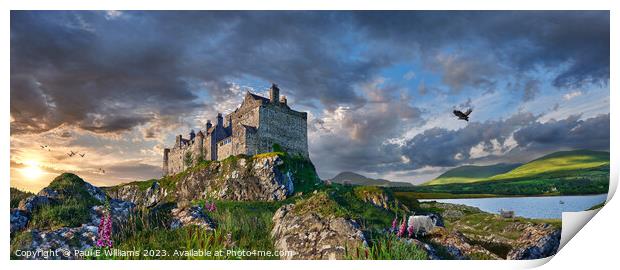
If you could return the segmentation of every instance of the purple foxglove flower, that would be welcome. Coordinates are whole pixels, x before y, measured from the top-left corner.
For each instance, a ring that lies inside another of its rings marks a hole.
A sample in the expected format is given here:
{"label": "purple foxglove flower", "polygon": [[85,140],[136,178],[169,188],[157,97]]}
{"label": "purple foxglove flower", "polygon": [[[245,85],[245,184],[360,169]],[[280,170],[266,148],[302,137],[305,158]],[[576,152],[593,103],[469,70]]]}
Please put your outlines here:
{"label": "purple foxglove flower", "polygon": [[397,230],[398,222],[397,218],[396,216],[392,222],[392,232],[395,232]]}
{"label": "purple foxglove flower", "polygon": [[403,217],[403,222],[402,222],[399,230],[397,234],[398,237],[402,237],[406,235],[405,234],[407,228],[406,223],[406,221]]}

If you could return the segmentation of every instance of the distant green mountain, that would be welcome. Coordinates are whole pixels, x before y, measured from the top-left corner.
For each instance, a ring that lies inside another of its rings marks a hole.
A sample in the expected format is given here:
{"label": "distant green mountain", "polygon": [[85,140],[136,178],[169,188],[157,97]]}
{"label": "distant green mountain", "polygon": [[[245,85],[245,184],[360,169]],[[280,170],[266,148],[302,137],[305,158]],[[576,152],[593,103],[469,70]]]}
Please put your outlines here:
{"label": "distant green mountain", "polygon": [[399,187],[405,187],[414,186],[410,183],[404,182],[393,182],[388,180],[382,179],[375,179],[369,178],[359,174],[351,172],[341,172],[333,178],[328,181],[335,183],[343,184],[348,183],[352,185],[371,186]]}
{"label": "distant green mountain", "polygon": [[431,181],[425,183],[422,185],[434,185],[458,183],[466,183],[477,182],[481,179],[485,179],[496,175],[508,172],[518,167],[523,164],[509,164],[501,163],[499,164],[484,166],[469,165],[457,167],[449,170]]}
{"label": "distant green mountain", "polygon": [[521,165],[517,164],[499,164],[488,166],[463,166],[452,169],[441,175],[435,179],[423,184],[424,186],[462,183],[472,183],[501,180],[511,180],[516,179],[550,177],[555,178],[569,176],[578,176],[591,170],[607,166],[609,166],[609,152],[586,150],[576,150],[572,151],[562,151],[553,153],[534,160]]}
{"label": "distant green mountain", "polygon": [[573,151],[566,151],[556,152],[542,157],[522,165],[508,172],[490,177],[489,180],[499,180],[523,178],[546,177],[559,177],[575,175],[588,170],[598,168],[605,166],[609,166],[610,162],[609,157],[609,152],[586,150],[575,150]]}

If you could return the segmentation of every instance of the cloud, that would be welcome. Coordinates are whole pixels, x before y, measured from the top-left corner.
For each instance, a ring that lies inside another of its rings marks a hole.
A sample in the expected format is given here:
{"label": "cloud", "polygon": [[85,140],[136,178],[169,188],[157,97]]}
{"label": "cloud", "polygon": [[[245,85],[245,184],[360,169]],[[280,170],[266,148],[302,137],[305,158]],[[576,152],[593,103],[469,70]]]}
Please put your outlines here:
{"label": "cloud", "polygon": [[337,172],[347,170],[374,172],[389,164],[403,162],[396,145],[392,144],[389,140],[397,137],[408,128],[421,125],[425,122],[422,110],[411,105],[412,97],[407,95],[397,87],[381,80],[377,80],[364,86],[363,91],[367,93],[368,102],[362,106],[356,108],[346,107],[340,107],[332,111],[323,112],[323,117],[311,121],[312,126],[310,135],[310,152],[314,161],[321,170],[322,177],[330,177]]}
{"label": "cloud", "polygon": [[568,101],[574,98],[582,95],[582,92],[578,90],[577,91],[573,91],[565,94],[563,95],[563,99]]}
{"label": "cloud", "polygon": [[506,143],[514,131],[520,127],[526,126],[531,124],[538,118],[530,113],[518,113],[504,120],[480,122],[470,122],[466,127],[455,130],[451,130],[440,128],[432,128],[428,129],[409,140],[402,149],[402,153],[409,158],[410,162],[408,166],[411,169],[421,168],[425,166],[436,167],[448,167],[455,166],[469,161],[472,156],[472,149],[476,147],[480,148],[479,151],[492,151],[503,150],[502,152],[508,151],[512,146]]}
{"label": "cloud", "polygon": [[[485,77],[486,73],[496,70],[509,70],[508,74],[525,74],[537,68],[547,68],[555,71],[551,82],[558,87],[574,87],[591,83],[606,84],[609,79],[610,47],[609,30],[609,11],[452,11],[412,12],[372,11],[370,12],[355,12],[353,18],[362,30],[373,40],[381,40],[380,44],[399,44],[389,49],[391,58],[400,59],[417,52],[431,64],[435,63],[440,68],[447,68],[443,80],[453,87],[474,86],[489,79]],[[446,56],[442,50],[457,52],[456,56]],[[472,67],[471,71],[464,67]]]}
{"label": "cloud", "polygon": [[546,150],[566,148],[579,149],[579,148],[597,150],[609,150],[610,144],[610,114],[604,114],[588,119],[582,120],[579,115],[574,115],[562,120],[551,120],[544,123],[537,122],[519,130],[514,134],[514,138],[521,148]]}

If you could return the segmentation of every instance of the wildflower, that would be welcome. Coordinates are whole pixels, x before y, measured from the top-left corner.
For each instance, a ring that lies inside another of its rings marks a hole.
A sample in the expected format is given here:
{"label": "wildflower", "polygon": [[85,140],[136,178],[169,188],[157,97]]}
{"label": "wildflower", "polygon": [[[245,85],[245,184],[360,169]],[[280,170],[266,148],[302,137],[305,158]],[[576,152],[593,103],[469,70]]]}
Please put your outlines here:
{"label": "wildflower", "polygon": [[406,224],[406,220],[404,217],[401,225],[397,234],[398,237],[403,237],[405,234],[407,228]]}
{"label": "wildflower", "polygon": [[209,212],[214,212],[218,209],[217,208],[215,203],[205,202],[205,209]]}
{"label": "wildflower", "polygon": [[102,215],[98,229],[98,239],[96,243],[97,247],[109,247],[111,248],[113,243],[111,238],[112,230],[112,218],[110,209],[108,204],[106,204],[106,209]]}
{"label": "wildflower", "polygon": [[397,230],[397,226],[398,224],[397,215],[392,222],[392,227],[391,231],[394,232],[398,231]]}
{"label": "wildflower", "polygon": [[411,238],[413,237],[414,233],[414,228],[412,224],[411,226],[409,226],[407,230],[408,234],[408,237]]}

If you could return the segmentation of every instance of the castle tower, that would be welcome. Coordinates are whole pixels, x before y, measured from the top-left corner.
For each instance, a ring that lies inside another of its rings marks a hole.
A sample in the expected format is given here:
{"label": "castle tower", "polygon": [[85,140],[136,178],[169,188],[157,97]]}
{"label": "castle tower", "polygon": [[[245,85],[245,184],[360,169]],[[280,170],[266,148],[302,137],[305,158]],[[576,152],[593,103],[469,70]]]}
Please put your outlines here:
{"label": "castle tower", "polygon": [[209,132],[209,130],[212,126],[211,120],[207,120],[205,133],[208,134]]}
{"label": "castle tower", "polygon": [[276,105],[279,101],[279,89],[277,85],[276,84],[272,84],[269,94],[271,96],[269,97],[270,103],[275,103]]}
{"label": "castle tower", "polygon": [[170,149],[165,147],[163,157],[163,161],[162,172],[164,176],[168,175],[168,165]]}
{"label": "castle tower", "polygon": [[[197,135],[196,136],[195,145],[196,143],[194,150],[195,148],[198,153],[198,156],[196,157],[200,157],[204,160],[205,159],[207,159],[203,146],[204,146],[204,139],[205,137],[202,131],[199,131]],[[196,162],[200,162],[200,160],[196,160]]]}
{"label": "castle tower", "polygon": [[223,127],[223,117],[221,113],[218,113],[217,118],[217,126]]}
{"label": "castle tower", "polygon": [[193,129],[192,129],[189,134],[190,138],[190,140],[194,140],[194,139],[196,135]]}

